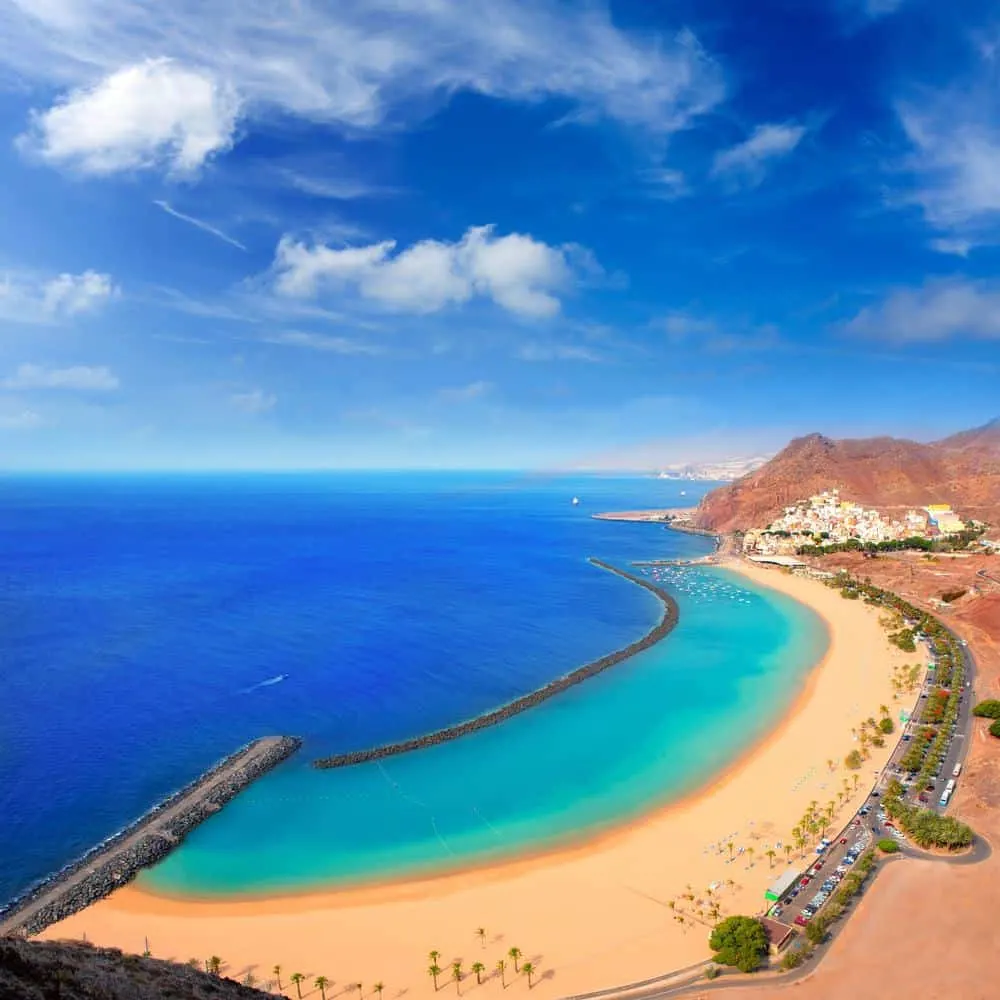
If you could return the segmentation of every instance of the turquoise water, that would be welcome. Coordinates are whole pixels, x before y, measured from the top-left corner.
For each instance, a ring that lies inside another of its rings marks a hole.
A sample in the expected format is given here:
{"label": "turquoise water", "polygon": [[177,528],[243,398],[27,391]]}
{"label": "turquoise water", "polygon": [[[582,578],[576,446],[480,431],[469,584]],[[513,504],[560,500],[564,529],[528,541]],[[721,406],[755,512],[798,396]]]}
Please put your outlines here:
{"label": "turquoise water", "polygon": [[[341,886],[435,872],[585,838],[698,788],[772,727],[797,694],[828,642],[822,621],[806,607],[718,568],[649,569],[678,597],[681,623],[663,642],[575,688],[496,727],[418,752],[345,769],[316,771],[306,756],[291,761],[255,784],[216,817],[201,826],[166,861],[140,877],[140,885],[159,893],[223,897]],[[648,626],[658,619],[661,607],[654,597],[635,587],[647,605]]]}

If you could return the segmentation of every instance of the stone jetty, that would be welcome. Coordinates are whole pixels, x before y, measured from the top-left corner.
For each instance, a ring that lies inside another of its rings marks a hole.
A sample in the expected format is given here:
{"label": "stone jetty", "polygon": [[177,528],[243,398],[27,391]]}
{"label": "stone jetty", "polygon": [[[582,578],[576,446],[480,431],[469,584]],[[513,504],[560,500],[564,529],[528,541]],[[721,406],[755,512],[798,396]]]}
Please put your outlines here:
{"label": "stone jetty", "polygon": [[0,910],[0,935],[32,935],[107,896],[133,879],[141,869],[156,864],[174,849],[191,830],[219,810],[250,784],[288,758],[300,748],[301,740],[291,737],[267,737],[252,742],[224,759],[191,783],[173,794],[120,832],[95,847],[76,861],[45,879]]}
{"label": "stone jetty", "polygon": [[312,765],[320,769],[343,767],[381,759],[443,743],[497,724],[523,712],[650,647],[666,636],[678,622],[678,607],[672,596],[664,589],[647,579],[635,575],[592,557],[591,564],[615,574],[653,593],[663,604],[663,614],[660,621],[646,635],[621,649],[601,657],[556,679],[542,687],[507,704],[470,720],[422,736],[363,750],[353,751],[319,759]]}

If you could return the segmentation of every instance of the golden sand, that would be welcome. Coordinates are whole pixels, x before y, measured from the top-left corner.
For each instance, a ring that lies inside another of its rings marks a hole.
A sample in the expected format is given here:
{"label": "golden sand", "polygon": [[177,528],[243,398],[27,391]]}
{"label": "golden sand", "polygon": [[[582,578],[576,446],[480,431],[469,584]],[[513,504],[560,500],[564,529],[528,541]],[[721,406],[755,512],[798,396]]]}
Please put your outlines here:
{"label": "golden sand", "polygon": [[[302,995],[320,994],[311,984],[317,975],[329,977],[328,999],[361,984],[366,998],[377,981],[385,984],[384,999],[434,997],[427,953],[440,951],[441,990],[457,989],[449,980],[451,962],[463,962],[462,996],[506,996],[495,973],[496,962],[515,946],[537,969],[532,995],[558,997],[643,980],[707,958],[710,919],[701,924],[685,892],[704,902],[703,912],[715,899],[725,914],[761,912],[765,888],[787,865],[777,842],[791,843],[791,830],[811,802],[835,799],[845,777],[857,772],[861,782],[835,820],[838,826],[857,810],[892,748],[877,749],[859,772],[827,767],[829,758],[839,762],[855,745],[850,730],[884,705],[912,708],[915,696],[893,700],[891,666],[916,659],[890,647],[876,610],[811,580],[743,563],[728,567],[811,606],[826,622],[831,636],[828,652],[779,726],[706,788],[637,822],[580,846],[504,864],[395,885],[224,903],[163,899],[130,886],[44,932],[47,939],[86,937],[94,943],[140,952],[147,938],[155,956],[181,960],[221,955],[229,976],[240,979],[250,970],[259,982],[271,980],[273,965],[280,964],[285,993],[296,996],[286,979],[295,970],[307,976]],[[508,968],[506,990],[527,991],[527,980]],[[481,986],[468,971],[475,961],[486,965]],[[766,850],[779,850],[772,869]],[[484,942],[475,933],[482,926],[487,932]]]}

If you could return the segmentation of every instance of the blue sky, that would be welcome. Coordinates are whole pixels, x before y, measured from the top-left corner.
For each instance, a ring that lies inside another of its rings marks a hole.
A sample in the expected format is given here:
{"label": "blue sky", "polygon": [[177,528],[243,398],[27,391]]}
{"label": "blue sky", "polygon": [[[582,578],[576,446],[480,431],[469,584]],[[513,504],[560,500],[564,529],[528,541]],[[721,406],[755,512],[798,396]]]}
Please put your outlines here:
{"label": "blue sky", "polygon": [[573,3],[544,0],[171,0],[0,0],[0,464],[8,468],[631,467],[753,454],[815,429],[837,436],[884,432],[932,439],[1000,414],[1000,5],[958,0],[681,0]]}

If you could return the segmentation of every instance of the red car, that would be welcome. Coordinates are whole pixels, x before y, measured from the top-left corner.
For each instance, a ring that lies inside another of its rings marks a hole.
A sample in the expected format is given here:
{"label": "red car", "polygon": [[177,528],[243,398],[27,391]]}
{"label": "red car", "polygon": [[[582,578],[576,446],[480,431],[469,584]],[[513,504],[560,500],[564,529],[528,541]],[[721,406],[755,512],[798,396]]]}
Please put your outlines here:
{"label": "red car", "polygon": [[800,926],[806,926],[808,922],[808,918],[803,915],[804,914],[800,914],[795,918],[794,923]]}
{"label": "red car", "polygon": [[846,838],[843,838],[840,840],[840,844],[843,845],[847,843],[847,839]]}
{"label": "red car", "polygon": [[801,887],[805,887],[809,885],[810,879],[808,876],[801,879],[799,884]]}

